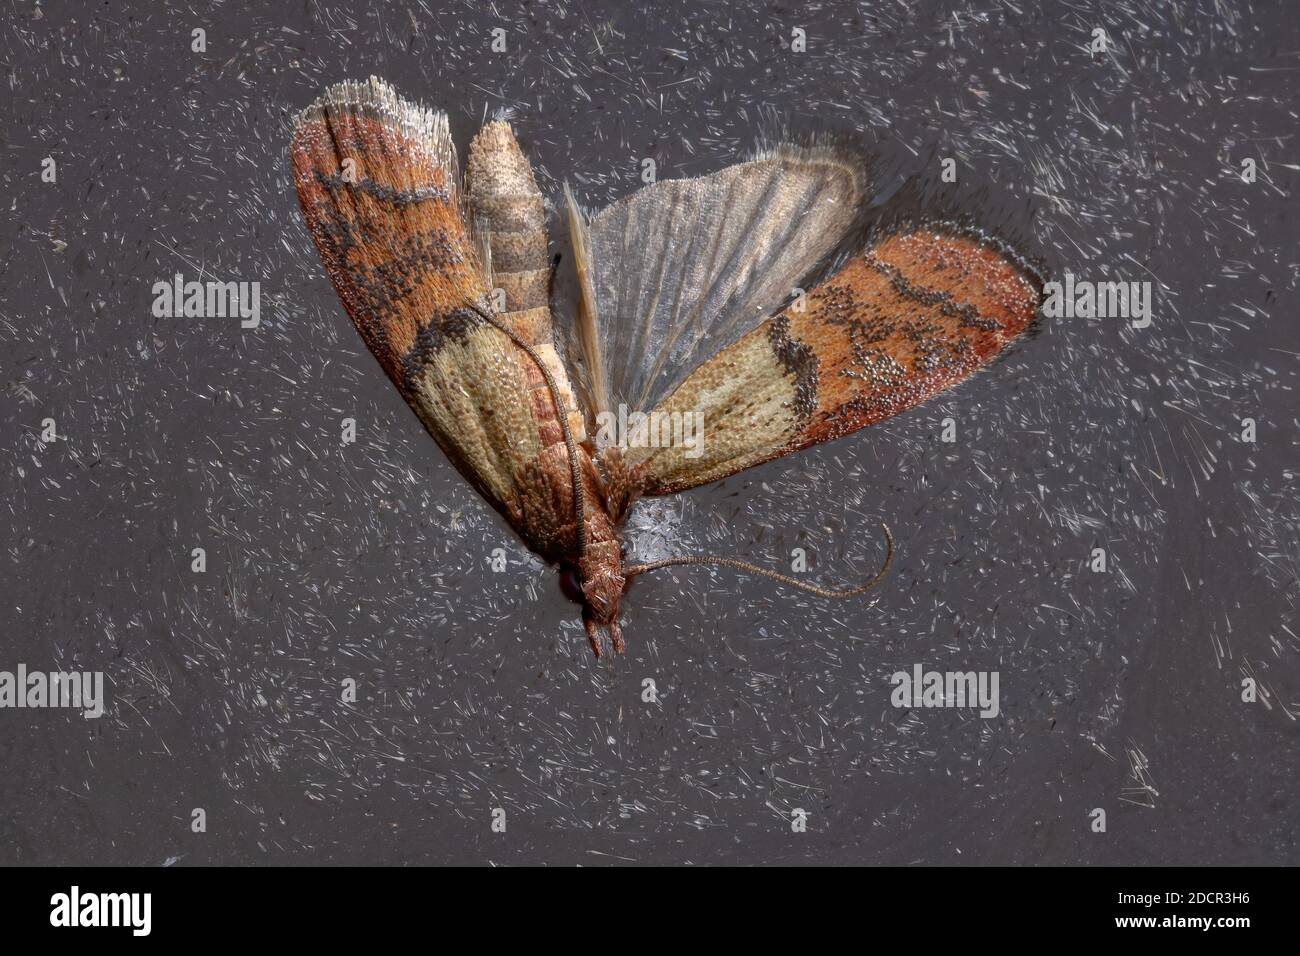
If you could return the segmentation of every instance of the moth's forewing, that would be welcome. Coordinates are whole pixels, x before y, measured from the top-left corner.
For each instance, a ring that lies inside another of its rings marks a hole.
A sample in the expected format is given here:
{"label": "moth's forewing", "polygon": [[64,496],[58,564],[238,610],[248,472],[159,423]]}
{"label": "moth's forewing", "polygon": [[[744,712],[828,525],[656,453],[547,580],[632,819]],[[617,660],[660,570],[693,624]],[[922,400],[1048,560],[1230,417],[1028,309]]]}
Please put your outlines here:
{"label": "moth's forewing", "polygon": [[642,470],[644,494],[668,494],[720,479],[743,469],[852,432],[906,410],[963,381],[1006,349],[1033,321],[1041,299],[1042,279],[1006,244],[954,225],[932,223],[904,227],[881,237],[799,301],[702,365],[655,411],[663,415],[689,412],[702,417],[702,435],[696,449],[678,445],[630,450],[632,464]]}
{"label": "moth's forewing", "polygon": [[572,485],[563,444],[555,448],[555,413],[548,396],[536,403],[532,359],[470,307],[490,309],[490,290],[462,207],[455,152],[444,116],[402,100],[387,84],[372,78],[368,83],[339,83],[298,117],[291,152],[295,180],[307,225],[343,304],[365,342],[447,456],[482,495],[498,509],[533,550],[554,561],[573,550],[576,539]]}

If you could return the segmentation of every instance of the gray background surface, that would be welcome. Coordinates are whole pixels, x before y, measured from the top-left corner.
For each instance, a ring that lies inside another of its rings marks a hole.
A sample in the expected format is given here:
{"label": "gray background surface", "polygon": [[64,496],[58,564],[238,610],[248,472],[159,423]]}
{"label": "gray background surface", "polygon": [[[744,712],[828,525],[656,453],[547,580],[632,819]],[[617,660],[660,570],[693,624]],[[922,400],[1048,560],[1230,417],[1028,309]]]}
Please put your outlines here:
{"label": "gray background surface", "polygon": [[[0,301],[0,666],[104,670],[110,710],[97,722],[66,711],[0,710],[0,863],[1047,863],[1298,863],[1297,429],[1296,82],[1300,52],[1293,6],[1234,2],[656,5],[643,13],[599,4],[73,4],[14,2],[4,9]],[[745,155],[770,117],[809,117],[864,133],[921,175],[938,155],[958,158],[961,179],[1038,209],[1030,252],[1088,278],[1156,283],[1154,325],[1139,332],[1116,320],[1059,319],[993,369],[939,400],[850,439],[682,496],[638,519],[643,539],[674,553],[730,553],[782,568],[796,546],[815,555],[817,581],[855,580],[876,566],[882,517],[900,541],[895,570],[870,600],[830,604],[725,571],[669,571],[641,580],[626,604],[627,656],[595,662],[550,570],[532,559],[449,465],[366,353],[322,271],[301,221],[286,162],[290,117],[331,82],[374,74],[448,112],[462,150],[485,115],[506,107],[551,199],[566,178],[592,207],[636,189],[641,157],[656,157],[661,179],[704,174]],[[917,663],[941,670],[999,670],[1003,715],[891,708],[889,674]],[[234,320],[153,318],[151,285],[174,274],[262,283],[262,327],[246,331]],[[1108,30],[1115,50],[1096,58],[1085,49],[1095,26]],[[339,419],[357,418],[359,442],[340,448]],[[1258,679],[1264,699],[1242,703],[1242,677]],[[1111,555],[1106,575],[1085,564],[1098,545]],[[361,685],[356,706],[338,701],[345,677]],[[508,833],[489,832],[491,808],[507,809]],[[807,29],[808,53],[789,52],[793,26]],[[63,440],[40,443],[43,418],[55,418]],[[1092,808],[1108,810],[1108,833],[1089,832]],[[58,184],[39,181],[44,156],[58,160]],[[1246,156],[1260,164],[1254,185],[1235,175]],[[501,26],[510,51],[490,54],[490,29]],[[808,833],[790,832],[794,807],[810,812]],[[189,571],[194,546],[208,551],[207,574]],[[1238,440],[1244,417],[1259,422],[1254,446]],[[940,420],[957,420],[958,442],[940,443]],[[510,552],[507,574],[488,567],[495,547]],[[192,28],[207,29],[207,53],[190,52]],[[660,703],[641,702],[643,678],[658,682]],[[207,810],[208,832],[189,831],[193,807]]]}

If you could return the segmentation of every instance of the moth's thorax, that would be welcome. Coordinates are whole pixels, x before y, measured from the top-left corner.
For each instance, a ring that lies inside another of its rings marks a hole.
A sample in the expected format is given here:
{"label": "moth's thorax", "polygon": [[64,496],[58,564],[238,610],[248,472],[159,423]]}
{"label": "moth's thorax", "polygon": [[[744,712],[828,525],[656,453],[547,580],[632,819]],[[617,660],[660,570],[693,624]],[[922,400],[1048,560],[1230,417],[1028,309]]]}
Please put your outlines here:
{"label": "moth's thorax", "polygon": [[615,526],[622,524],[637,499],[643,476],[634,469],[620,447],[613,445],[599,451],[597,459],[602,480],[603,496],[606,508]]}

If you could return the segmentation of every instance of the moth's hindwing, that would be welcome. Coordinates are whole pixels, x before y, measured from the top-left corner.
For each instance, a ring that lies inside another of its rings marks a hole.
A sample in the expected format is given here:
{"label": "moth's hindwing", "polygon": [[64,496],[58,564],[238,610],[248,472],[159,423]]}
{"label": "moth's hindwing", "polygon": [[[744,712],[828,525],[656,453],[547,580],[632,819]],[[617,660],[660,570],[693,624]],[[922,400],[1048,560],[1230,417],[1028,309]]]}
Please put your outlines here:
{"label": "moth's hindwing", "polygon": [[607,394],[595,396],[596,411],[615,411],[621,403],[640,413],[659,403],[699,364],[769,317],[816,264],[836,250],[859,216],[867,187],[862,158],[847,146],[782,144],[759,158],[696,179],[659,181],[606,208],[579,234],[574,251],[582,274],[585,257],[594,322],[579,324],[583,360],[590,377],[605,384]]}
{"label": "moth's hindwing", "polygon": [[698,445],[632,449],[629,453],[647,494],[672,493],[726,477],[748,467],[840,437],[911,408],[966,379],[1008,347],[1032,323],[1041,299],[1042,280],[1005,244],[951,224],[931,223],[904,227],[876,239],[807,295],[698,367],[655,411],[661,416],[689,412],[703,417]]}
{"label": "moth's hindwing", "polygon": [[571,478],[554,406],[546,390],[535,390],[532,359],[470,307],[491,308],[483,270],[461,206],[455,155],[445,117],[400,99],[390,87],[373,77],[368,83],[339,83],[299,116],[290,154],[305,220],[338,293],[361,336],[442,449],[471,484],[501,512],[533,550],[552,559],[573,548],[575,521]]}

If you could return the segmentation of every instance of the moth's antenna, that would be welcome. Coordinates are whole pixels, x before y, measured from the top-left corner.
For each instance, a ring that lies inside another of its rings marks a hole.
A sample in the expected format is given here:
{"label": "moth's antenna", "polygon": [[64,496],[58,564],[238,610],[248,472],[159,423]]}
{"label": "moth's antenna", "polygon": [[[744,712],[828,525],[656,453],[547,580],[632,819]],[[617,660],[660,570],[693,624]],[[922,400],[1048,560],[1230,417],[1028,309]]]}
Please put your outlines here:
{"label": "moth's antenna", "polygon": [[577,444],[573,436],[559,388],[552,373],[532,346],[525,341],[511,329],[473,303],[469,303],[469,308],[491,325],[509,337],[515,345],[527,353],[542,373],[556,408],[568,455],[572,477],[575,508],[578,557],[580,565],[584,558],[586,550],[585,502],[580,461],[577,454]]}
{"label": "moth's antenna", "polygon": [[729,567],[755,574],[826,598],[844,599],[862,594],[878,585],[890,568],[894,553],[894,541],[888,526],[882,523],[881,527],[884,532],[887,544],[887,552],[882,566],[870,580],[857,587],[844,590],[834,590],[822,588],[744,561],[724,557],[702,556],[681,556],[624,568],[624,577],[631,578],[640,574],[672,566],[695,565],[712,565]]}

